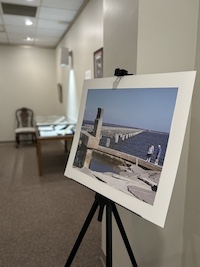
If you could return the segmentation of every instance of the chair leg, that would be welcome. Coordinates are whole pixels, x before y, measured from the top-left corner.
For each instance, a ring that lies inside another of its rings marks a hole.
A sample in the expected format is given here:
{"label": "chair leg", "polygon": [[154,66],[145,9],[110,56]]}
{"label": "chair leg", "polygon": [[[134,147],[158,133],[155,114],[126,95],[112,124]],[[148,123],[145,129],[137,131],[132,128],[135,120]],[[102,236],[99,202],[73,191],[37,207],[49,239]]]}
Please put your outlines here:
{"label": "chair leg", "polygon": [[20,139],[18,134],[16,134],[16,148],[18,148],[19,147]]}
{"label": "chair leg", "polygon": [[32,142],[35,146],[36,142],[36,136],[34,132],[32,135]]}

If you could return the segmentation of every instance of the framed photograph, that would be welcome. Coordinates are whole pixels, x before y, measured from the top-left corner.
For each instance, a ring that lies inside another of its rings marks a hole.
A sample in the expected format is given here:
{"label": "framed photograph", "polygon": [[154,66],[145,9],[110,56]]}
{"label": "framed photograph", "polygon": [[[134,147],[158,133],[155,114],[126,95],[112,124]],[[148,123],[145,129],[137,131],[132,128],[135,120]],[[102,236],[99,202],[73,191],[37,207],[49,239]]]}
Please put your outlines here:
{"label": "framed photograph", "polygon": [[100,48],[100,49],[94,52],[94,78],[102,78],[103,76],[103,48]]}
{"label": "framed photograph", "polygon": [[144,218],[161,227],[164,226],[179,163],[188,119],[196,71],[187,72],[141,75],[85,80],[83,87],[83,92],[77,126],[69,158],[64,175],[74,180]]}

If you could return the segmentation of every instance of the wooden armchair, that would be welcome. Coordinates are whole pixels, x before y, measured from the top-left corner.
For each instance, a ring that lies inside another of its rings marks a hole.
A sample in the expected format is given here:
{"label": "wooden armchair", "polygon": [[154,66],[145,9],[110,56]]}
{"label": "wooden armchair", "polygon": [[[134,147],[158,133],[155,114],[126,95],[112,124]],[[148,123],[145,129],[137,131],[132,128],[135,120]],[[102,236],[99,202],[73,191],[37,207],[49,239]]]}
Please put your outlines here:
{"label": "wooden armchair", "polygon": [[[32,110],[28,108],[22,107],[24,108],[17,109],[15,113],[17,122],[17,128],[15,129],[16,147],[18,148],[20,144],[20,136],[31,136],[31,142],[34,143],[35,143],[36,139],[36,130],[33,125],[33,120],[34,114]],[[30,141],[30,139],[23,139],[23,141]]]}

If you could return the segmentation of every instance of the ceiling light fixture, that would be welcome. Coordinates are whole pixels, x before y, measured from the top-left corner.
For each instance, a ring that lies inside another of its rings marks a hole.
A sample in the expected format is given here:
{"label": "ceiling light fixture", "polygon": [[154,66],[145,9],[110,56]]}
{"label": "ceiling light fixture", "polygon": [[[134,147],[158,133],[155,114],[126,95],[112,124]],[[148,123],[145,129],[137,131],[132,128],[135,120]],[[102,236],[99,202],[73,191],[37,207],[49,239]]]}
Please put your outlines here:
{"label": "ceiling light fixture", "polygon": [[25,22],[25,24],[28,26],[30,26],[34,23],[30,20],[28,18]]}
{"label": "ceiling light fixture", "polygon": [[33,41],[34,39],[30,37],[28,37],[27,36],[26,41]]}

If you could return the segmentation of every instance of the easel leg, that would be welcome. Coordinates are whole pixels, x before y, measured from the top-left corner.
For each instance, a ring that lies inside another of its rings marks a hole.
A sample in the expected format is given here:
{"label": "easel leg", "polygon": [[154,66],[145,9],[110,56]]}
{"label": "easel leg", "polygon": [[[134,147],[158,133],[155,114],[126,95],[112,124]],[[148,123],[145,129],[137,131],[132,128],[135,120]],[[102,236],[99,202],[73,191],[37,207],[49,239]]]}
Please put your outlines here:
{"label": "easel leg", "polygon": [[129,242],[125,231],[122,223],[118,212],[116,207],[114,203],[113,206],[113,213],[119,229],[125,245],[131,261],[133,265],[133,267],[138,267],[138,265],[137,264],[134,256]]}
{"label": "easel leg", "polygon": [[135,259],[129,242],[122,223],[116,207],[114,202],[98,194],[96,194],[95,200],[91,209],[80,232],[78,237],[70,254],[66,263],[64,267],[70,267],[85,234],[92,219],[99,205],[99,212],[98,221],[102,221],[103,212],[105,205],[106,207],[106,267],[112,267],[112,213],[113,213],[119,229],[125,245],[131,261],[133,265],[133,267],[138,267],[138,266]]}
{"label": "easel leg", "polygon": [[71,252],[65,265],[65,267],[70,267],[73,260],[82,241],[85,234],[92,219],[97,209],[98,205],[99,205],[97,200],[95,200],[91,209],[89,213],[81,230],[77,239]]}
{"label": "easel leg", "polygon": [[112,267],[112,205],[113,204],[109,203],[108,204],[106,207],[106,267]]}

